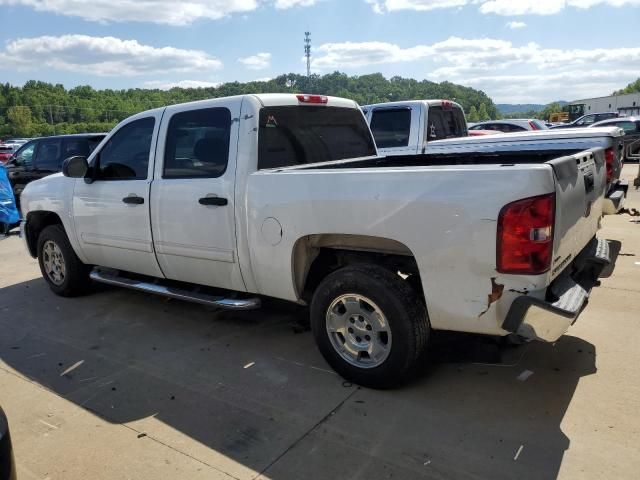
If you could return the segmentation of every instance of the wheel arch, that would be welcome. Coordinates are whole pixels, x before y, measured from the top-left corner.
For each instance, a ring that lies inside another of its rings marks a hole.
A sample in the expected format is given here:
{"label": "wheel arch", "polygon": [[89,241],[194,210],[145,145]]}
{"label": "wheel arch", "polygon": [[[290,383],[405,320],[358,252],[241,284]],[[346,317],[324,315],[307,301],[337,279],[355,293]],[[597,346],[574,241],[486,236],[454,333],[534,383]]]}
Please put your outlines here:
{"label": "wheel arch", "polygon": [[413,278],[412,285],[420,297],[424,298],[418,265],[414,255],[408,246],[396,240],[384,237],[361,235],[330,233],[332,234],[315,234],[303,236],[296,241],[292,250],[292,270],[294,287],[298,298],[309,301],[314,291],[324,277],[336,270],[347,265],[359,263],[374,263],[385,267],[394,272],[401,272]]}
{"label": "wheel arch", "polygon": [[64,227],[63,221],[57,213],[49,211],[32,211],[27,214],[24,232],[25,236],[25,240],[29,253],[33,258],[37,258],[37,246],[38,238],[43,229],[48,226],[58,224]]}

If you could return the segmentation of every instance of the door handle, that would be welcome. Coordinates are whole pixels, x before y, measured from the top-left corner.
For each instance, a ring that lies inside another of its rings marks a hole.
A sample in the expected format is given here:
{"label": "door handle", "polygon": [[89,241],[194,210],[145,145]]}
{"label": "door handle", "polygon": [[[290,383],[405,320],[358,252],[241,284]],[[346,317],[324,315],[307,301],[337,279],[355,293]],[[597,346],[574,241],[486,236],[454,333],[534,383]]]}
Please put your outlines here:
{"label": "door handle", "polygon": [[123,197],[122,201],[127,204],[134,204],[138,205],[140,204],[144,204],[144,199],[145,198],[134,195],[129,195],[131,196]]}
{"label": "door handle", "polygon": [[228,204],[228,200],[226,198],[216,197],[203,197],[198,200],[199,204],[204,205],[220,206],[224,206]]}

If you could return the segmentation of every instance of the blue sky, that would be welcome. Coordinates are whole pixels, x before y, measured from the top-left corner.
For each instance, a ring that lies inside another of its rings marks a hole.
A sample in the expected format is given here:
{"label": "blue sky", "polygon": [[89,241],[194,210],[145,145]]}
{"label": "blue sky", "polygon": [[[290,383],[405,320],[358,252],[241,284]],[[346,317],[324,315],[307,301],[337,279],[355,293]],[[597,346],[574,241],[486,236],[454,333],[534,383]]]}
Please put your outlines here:
{"label": "blue sky", "polygon": [[640,0],[188,0],[180,2],[161,0],[0,0],[0,81],[20,85],[31,78],[71,86],[83,84],[106,88],[193,86],[270,78],[282,73],[304,72],[303,37],[306,28],[312,32],[313,72],[322,74],[338,70],[357,75],[375,72],[438,81],[447,80],[485,90],[497,103],[543,103],[558,99],[570,100],[607,94],[640,76]]}

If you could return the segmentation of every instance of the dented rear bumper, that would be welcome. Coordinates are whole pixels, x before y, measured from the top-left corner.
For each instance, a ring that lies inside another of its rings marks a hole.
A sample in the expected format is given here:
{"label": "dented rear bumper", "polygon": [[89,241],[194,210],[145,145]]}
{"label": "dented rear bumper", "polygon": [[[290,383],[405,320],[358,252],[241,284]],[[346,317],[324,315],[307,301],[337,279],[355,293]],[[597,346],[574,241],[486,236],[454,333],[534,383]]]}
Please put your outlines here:
{"label": "dented rear bumper", "polygon": [[594,238],[576,258],[573,263],[548,287],[545,300],[526,295],[519,296],[513,302],[502,326],[504,330],[517,334],[529,339],[553,342],[563,335],[574,322],[587,303],[590,291],[596,283],[598,278],[604,267],[610,263],[608,241]]}

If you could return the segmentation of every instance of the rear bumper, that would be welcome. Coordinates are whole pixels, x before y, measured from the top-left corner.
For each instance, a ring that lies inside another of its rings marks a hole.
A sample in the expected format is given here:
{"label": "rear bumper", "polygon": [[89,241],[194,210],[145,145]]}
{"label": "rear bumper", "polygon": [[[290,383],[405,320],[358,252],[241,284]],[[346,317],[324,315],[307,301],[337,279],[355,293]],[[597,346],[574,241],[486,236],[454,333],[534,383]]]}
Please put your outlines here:
{"label": "rear bumper", "polygon": [[623,208],[626,198],[629,186],[628,181],[619,181],[611,187],[605,197],[605,200],[603,206],[603,215],[610,215],[618,213]]}
{"label": "rear bumper", "polygon": [[576,258],[572,264],[553,282],[547,290],[547,300],[540,299],[525,295],[517,297],[512,304],[502,326],[504,330],[517,334],[529,339],[553,342],[562,336],[575,321],[587,303],[590,292],[603,268],[610,263],[608,241],[594,238]]}

